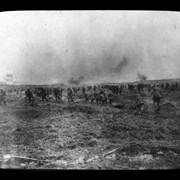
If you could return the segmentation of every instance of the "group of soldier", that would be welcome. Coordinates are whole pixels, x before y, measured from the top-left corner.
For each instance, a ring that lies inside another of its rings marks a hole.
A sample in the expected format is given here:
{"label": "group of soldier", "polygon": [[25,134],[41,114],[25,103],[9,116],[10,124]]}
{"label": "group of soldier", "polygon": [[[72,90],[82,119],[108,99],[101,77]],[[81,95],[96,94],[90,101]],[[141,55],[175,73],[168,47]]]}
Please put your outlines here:
{"label": "group of soldier", "polygon": [[[139,111],[143,110],[145,102],[144,99],[144,95],[145,95],[149,94],[153,101],[153,103],[157,105],[157,110],[161,109],[160,108],[160,105],[162,101],[162,91],[175,91],[179,89],[179,84],[176,82],[171,84],[167,83],[153,84],[154,85],[142,83],[133,84],[133,83],[117,85],[94,85],[74,87],[63,88],[61,87],[35,87],[26,89],[16,90],[17,94],[22,91],[25,91],[25,98],[29,104],[33,104],[34,102],[35,96],[40,98],[43,102],[48,102],[50,98],[50,95],[58,102],[62,101],[63,93],[65,93],[67,98],[68,103],[69,102],[75,102],[77,97],[78,98],[83,98],[86,103],[94,103],[103,105],[112,104],[114,99],[118,96],[122,95],[123,93],[136,94],[137,96],[136,107],[138,111]],[[0,103],[6,105],[6,91],[5,91],[1,89],[0,92]],[[10,94],[13,90],[7,90]]]}
{"label": "group of soldier", "polygon": [[[156,111],[159,111],[161,102],[162,102],[162,90],[159,85],[160,84],[156,84],[151,88],[150,95],[151,100],[152,98],[153,103],[157,105]],[[145,101],[143,95],[144,95],[142,91],[137,95],[136,104],[134,107],[137,109],[137,113],[139,113],[143,110],[144,110]]]}

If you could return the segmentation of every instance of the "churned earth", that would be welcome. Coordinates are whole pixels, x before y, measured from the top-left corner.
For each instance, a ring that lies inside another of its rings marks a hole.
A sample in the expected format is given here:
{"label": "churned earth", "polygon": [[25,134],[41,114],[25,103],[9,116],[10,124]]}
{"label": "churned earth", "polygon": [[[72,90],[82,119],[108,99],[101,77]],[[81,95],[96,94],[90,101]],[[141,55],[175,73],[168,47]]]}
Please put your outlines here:
{"label": "churned earth", "polygon": [[48,102],[42,102],[37,98],[34,107],[27,104],[22,94],[11,93],[7,95],[7,106],[1,105],[0,108],[0,164],[1,168],[15,168],[38,169],[173,169],[180,168],[180,91],[173,92],[164,92],[163,103],[159,112],[154,112],[155,108],[149,96],[145,95],[146,106],[144,111],[139,114],[130,108],[135,102],[136,94],[125,93],[114,97],[114,103],[122,103],[126,105],[120,109],[113,106],[107,105],[105,106],[94,104],[85,103],[83,99],[77,99],[77,103],[59,102],[55,102],[52,97]]}

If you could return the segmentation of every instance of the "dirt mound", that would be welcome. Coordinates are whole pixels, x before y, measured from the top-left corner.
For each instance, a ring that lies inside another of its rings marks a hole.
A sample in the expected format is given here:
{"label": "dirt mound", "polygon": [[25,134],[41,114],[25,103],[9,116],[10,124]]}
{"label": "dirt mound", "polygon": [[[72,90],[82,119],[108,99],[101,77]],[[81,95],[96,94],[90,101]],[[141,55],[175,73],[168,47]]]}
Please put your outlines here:
{"label": "dirt mound", "polygon": [[175,107],[172,103],[168,102],[163,104],[162,104],[161,108],[163,108],[163,110],[168,110],[169,111],[174,110]]}
{"label": "dirt mound", "polygon": [[42,113],[43,112],[33,109],[25,109],[23,110],[19,110],[15,112],[15,115],[20,119],[25,119],[23,120],[30,119],[35,119],[41,117]]}
{"label": "dirt mound", "polygon": [[97,110],[96,109],[89,106],[75,105],[70,105],[66,107],[63,107],[63,110],[65,110],[69,112],[80,112],[88,114],[93,114],[97,112]]}
{"label": "dirt mound", "polygon": [[123,148],[118,150],[117,153],[121,154],[125,153],[126,155],[133,156],[137,155],[141,153],[146,153],[149,151],[141,144],[140,144],[133,142],[135,143],[130,143],[130,144]]}
{"label": "dirt mound", "polygon": [[162,114],[167,115],[167,114],[171,116],[176,116],[176,114],[178,110],[176,106],[172,103],[170,102],[169,102],[162,104],[160,107],[159,113],[160,112]]}

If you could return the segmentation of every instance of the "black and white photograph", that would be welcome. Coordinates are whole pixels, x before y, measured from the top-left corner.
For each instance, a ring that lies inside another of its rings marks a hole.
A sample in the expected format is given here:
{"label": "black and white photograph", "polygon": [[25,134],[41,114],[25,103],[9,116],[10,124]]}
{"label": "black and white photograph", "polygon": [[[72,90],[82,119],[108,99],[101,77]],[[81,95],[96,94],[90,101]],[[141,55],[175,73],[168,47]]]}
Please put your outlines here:
{"label": "black and white photograph", "polygon": [[0,169],[73,170],[166,170],[180,168],[180,11],[127,10],[28,10],[22,11],[0,11]]}

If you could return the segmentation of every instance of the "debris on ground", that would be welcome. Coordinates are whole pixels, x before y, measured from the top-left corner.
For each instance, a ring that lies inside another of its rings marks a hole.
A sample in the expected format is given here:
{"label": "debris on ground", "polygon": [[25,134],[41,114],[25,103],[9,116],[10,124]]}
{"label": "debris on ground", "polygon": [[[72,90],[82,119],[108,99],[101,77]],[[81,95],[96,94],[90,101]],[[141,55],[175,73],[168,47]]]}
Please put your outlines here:
{"label": "debris on ground", "polygon": [[1,168],[31,168],[60,169],[152,169],[172,169],[180,167],[180,109],[179,97],[180,93],[178,92],[169,93],[166,100],[160,107],[159,112],[155,112],[154,107],[151,101],[145,99],[146,104],[148,111],[141,112],[137,114],[130,108],[135,97],[133,94],[124,94],[116,98],[116,102],[111,105],[105,105],[86,103],[79,99],[74,103],[48,101],[50,102],[40,102],[34,106],[26,105],[23,99],[19,100],[20,95],[14,94],[10,96],[6,106],[0,106],[0,150]]}

